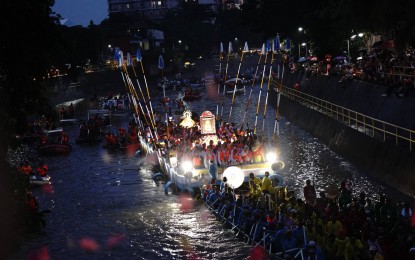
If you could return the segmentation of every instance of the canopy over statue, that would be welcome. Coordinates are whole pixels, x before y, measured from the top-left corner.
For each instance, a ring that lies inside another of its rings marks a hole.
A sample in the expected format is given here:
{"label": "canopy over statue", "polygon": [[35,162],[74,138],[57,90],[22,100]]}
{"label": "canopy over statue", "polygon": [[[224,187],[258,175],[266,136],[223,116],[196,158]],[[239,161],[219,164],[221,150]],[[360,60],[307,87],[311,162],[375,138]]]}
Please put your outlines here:
{"label": "canopy over statue", "polygon": [[201,131],[202,134],[216,134],[215,117],[210,111],[204,111],[200,117],[200,121]]}

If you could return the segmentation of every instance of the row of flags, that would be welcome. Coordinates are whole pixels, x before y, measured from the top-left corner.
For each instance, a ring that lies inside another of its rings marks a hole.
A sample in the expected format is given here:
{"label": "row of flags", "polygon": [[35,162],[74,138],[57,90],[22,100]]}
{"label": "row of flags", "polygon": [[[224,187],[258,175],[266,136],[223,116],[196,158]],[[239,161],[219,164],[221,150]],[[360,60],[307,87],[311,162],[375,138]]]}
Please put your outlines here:
{"label": "row of flags", "polygon": [[[278,34],[276,37],[271,40],[267,40],[263,45],[261,51],[262,54],[264,54],[271,51],[273,52],[277,52],[280,50],[284,50],[289,51],[291,48],[291,40],[287,37],[286,41],[285,42],[285,46],[281,46],[280,38]],[[229,42],[228,49],[228,53],[232,53],[233,51],[232,42]],[[243,52],[248,52],[249,50],[247,42],[246,41],[243,50]],[[220,46],[220,53],[224,53],[223,43],[221,41]]]}
{"label": "row of flags", "polygon": [[[278,34],[274,39],[268,40],[262,45],[261,54],[265,55],[264,54],[268,52],[277,52],[284,49],[284,50],[289,51],[291,48],[291,40],[287,37],[285,42],[285,46],[281,46],[280,38]],[[131,66],[133,63],[130,53],[127,53],[125,61],[124,58],[124,54],[119,48],[115,48],[114,56],[114,60],[118,61],[118,66],[121,67],[125,62],[127,66]],[[164,60],[161,54],[158,60],[158,68],[162,70],[165,68]],[[142,62],[142,56],[140,50],[141,49],[137,49],[136,56],[136,62]],[[232,53],[233,51],[232,43],[229,41],[228,49],[228,53]],[[248,52],[249,50],[247,41],[245,42],[243,52]],[[220,46],[220,53],[224,53],[223,43],[221,41]]]}
{"label": "row of flags", "polygon": [[[118,67],[122,67],[125,62],[127,66],[131,66],[133,63],[132,57],[131,57],[130,53],[127,53],[126,58],[126,60],[124,60],[124,54],[122,50],[121,50],[117,47],[114,52],[114,60],[117,61],[118,65]],[[158,64],[158,68],[163,70],[164,68],[164,60],[161,54],[159,57]],[[142,56],[140,50],[141,49],[137,49],[136,56],[136,58],[135,58],[137,62],[142,62]]]}

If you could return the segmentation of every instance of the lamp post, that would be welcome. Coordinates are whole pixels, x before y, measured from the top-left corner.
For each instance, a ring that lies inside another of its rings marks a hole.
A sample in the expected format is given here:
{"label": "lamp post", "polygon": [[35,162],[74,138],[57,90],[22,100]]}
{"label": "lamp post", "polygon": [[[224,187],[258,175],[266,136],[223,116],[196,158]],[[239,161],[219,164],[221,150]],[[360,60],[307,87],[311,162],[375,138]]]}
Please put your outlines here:
{"label": "lamp post", "polygon": [[308,55],[307,44],[308,43],[304,42],[300,45],[304,47],[305,47],[305,57],[307,58]]}

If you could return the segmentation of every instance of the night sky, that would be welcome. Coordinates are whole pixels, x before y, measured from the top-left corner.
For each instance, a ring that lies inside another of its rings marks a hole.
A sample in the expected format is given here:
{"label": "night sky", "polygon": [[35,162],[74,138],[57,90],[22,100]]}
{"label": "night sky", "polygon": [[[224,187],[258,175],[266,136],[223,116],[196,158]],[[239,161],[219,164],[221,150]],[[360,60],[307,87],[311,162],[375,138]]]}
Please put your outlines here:
{"label": "night sky", "polygon": [[91,19],[95,24],[99,24],[103,19],[107,18],[108,13],[107,11],[108,7],[107,0],[56,0],[55,4],[52,8],[53,11],[60,15],[64,18],[68,19],[75,25],[88,26]]}

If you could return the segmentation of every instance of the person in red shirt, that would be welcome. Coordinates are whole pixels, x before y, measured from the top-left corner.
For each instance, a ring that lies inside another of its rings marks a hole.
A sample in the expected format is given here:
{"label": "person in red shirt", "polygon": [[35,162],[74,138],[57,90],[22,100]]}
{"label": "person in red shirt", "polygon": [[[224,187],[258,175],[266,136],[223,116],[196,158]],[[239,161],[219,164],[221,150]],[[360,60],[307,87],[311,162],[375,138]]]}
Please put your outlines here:
{"label": "person in red shirt", "polygon": [[38,168],[36,170],[39,176],[44,177],[46,177],[48,172],[48,167],[44,162],[40,162]]}

